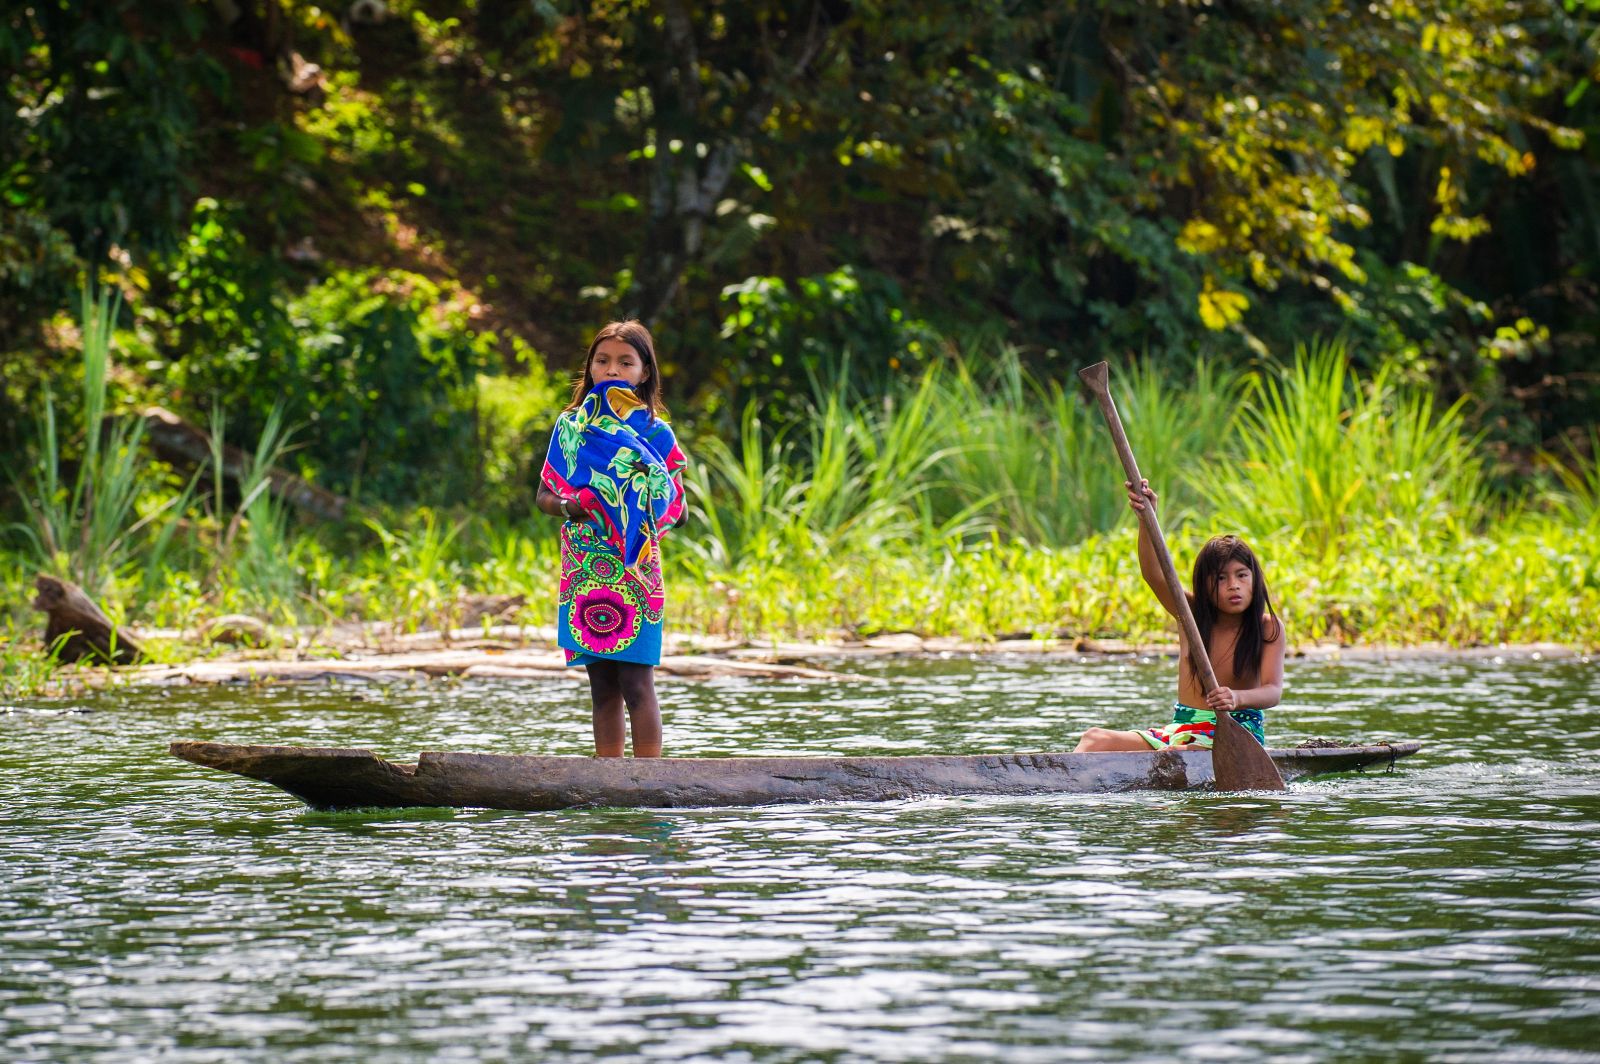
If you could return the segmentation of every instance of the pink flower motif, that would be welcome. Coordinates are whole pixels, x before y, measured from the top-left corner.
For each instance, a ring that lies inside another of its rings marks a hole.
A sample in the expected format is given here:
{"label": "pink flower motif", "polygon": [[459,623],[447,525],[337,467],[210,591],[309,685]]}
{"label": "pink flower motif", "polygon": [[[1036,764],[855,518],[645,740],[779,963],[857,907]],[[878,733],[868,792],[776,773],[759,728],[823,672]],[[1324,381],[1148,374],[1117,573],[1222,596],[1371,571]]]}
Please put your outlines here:
{"label": "pink flower motif", "polygon": [[607,654],[627,646],[635,639],[639,631],[639,616],[637,608],[622,595],[610,587],[592,586],[578,593],[572,607],[572,629],[577,641],[592,653]]}

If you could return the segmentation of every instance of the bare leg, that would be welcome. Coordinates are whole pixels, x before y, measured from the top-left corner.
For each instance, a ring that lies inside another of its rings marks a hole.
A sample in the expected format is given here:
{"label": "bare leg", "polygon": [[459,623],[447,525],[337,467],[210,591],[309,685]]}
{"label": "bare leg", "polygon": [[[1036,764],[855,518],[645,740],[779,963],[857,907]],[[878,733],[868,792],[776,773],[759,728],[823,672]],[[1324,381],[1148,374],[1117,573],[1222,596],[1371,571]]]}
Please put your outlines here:
{"label": "bare leg", "polygon": [[617,667],[621,691],[627,705],[635,757],[661,757],[662,739],[662,728],[658,702],[653,682],[654,668],[650,666],[618,662]]}
{"label": "bare leg", "polygon": [[618,663],[600,660],[587,666],[591,690],[593,731],[596,757],[623,757],[626,733],[623,709],[623,689],[618,678]]}
{"label": "bare leg", "polygon": [[1085,733],[1073,752],[1104,752],[1125,751],[1149,752],[1153,748],[1135,731],[1116,731],[1092,726]]}

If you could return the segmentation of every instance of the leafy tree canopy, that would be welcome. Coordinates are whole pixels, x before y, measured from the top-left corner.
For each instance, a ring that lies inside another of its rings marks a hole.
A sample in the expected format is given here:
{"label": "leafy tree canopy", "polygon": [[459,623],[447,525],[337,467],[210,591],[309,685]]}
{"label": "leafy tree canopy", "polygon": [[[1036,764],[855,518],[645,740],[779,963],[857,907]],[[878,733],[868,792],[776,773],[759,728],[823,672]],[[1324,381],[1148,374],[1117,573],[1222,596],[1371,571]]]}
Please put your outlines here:
{"label": "leafy tree canopy", "polygon": [[[1133,351],[1269,358],[1310,334],[1345,332],[1359,353],[1488,401],[1511,442],[1538,443],[1590,410],[1600,221],[1595,215],[1595,5],[1585,0],[1421,0],[1375,5],[1334,0],[1183,0],[774,2],[415,0],[361,6],[369,21],[280,0],[195,5],[159,0],[90,5],[42,1],[10,8],[0,24],[6,105],[0,116],[0,283],[16,337],[55,310],[75,270],[109,270],[131,288],[150,362],[199,402],[208,392],[267,410],[289,367],[341,367],[344,396],[383,392],[390,355],[423,375],[426,395],[468,396],[461,373],[516,363],[530,343],[564,373],[594,325],[610,315],[638,314],[663,334],[674,392],[704,411],[737,408],[741,391],[803,388],[807,374],[854,373],[864,383],[932,357],[941,335],[971,349],[1011,340],[1041,366]],[[396,311],[354,348],[327,341],[319,312],[354,307],[375,323],[367,296]],[[342,404],[339,425],[408,424],[401,412],[369,422]],[[336,455],[311,444],[302,454],[313,466]]]}

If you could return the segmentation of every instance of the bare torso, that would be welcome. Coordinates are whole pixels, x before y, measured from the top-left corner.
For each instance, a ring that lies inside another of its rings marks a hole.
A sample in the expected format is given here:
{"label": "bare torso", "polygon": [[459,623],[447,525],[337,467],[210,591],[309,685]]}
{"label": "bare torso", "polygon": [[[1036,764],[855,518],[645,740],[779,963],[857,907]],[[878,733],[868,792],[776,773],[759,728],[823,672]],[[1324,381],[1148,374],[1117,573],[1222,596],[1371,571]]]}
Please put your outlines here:
{"label": "bare torso", "polygon": [[[1218,685],[1239,690],[1247,690],[1258,686],[1259,670],[1246,674],[1237,674],[1234,669],[1234,654],[1241,628],[1240,624],[1226,625],[1219,623],[1213,627],[1208,655]],[[1180,653],[1178,685],[1178,701],[1184,705],[1196,708],[1205,708],[1206,700],[1203,684],[1190,659],[1188,641],[1179,626]],[[1275,622],[1269,619],[1266,621],[1270,633]]]}

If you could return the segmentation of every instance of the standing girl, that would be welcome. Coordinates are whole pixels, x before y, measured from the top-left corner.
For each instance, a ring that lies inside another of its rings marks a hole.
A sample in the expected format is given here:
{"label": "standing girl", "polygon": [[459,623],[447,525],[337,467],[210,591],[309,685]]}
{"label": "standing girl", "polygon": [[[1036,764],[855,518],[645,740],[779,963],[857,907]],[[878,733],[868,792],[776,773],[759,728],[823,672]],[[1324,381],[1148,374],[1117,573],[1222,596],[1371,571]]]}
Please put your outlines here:
{"label": "standing girl", "polygon": [[586,666],[590,684],[596,757],[622,757],[629,724],[636,758],[661,755],[661,723],[653,672],[661,657],[664,598],[659,549],[660,536],[683,518],[684,496],[681,473],[686,461],[665,418],[657,359],[650,332],[636,320],[609,323],[594,336],[570,404],[557,418],[535,503],[541,511],[564,520],[560,533],[561,575],[558,608],[558,644],[565,650],[568,666]]}
{"label": "standing girl", "polygon": [[[1282,625],[1271,605],[1263,572],[1252,550],[1237,536],[1223,535],[1208,540],[1195,560],[1189,602],[1219,686],[1207,697],[1180,626],[1179,693],[1170,725],[1138,731],[1118,731],[1095,727],[1087,730],[1074,751],[1144,751],[1186,746],[1211,749],[1217,712],[1226,711],[1265,746],[1264,710],[1278,705],[1282,696],[1285,641]],[[1138,545],[1141,574],[1169,614],[1178,613],[1141,520]],[[1143,479],[1137,492],[1128,484],[1130,507],[1139,512],[1158,498]]]}

